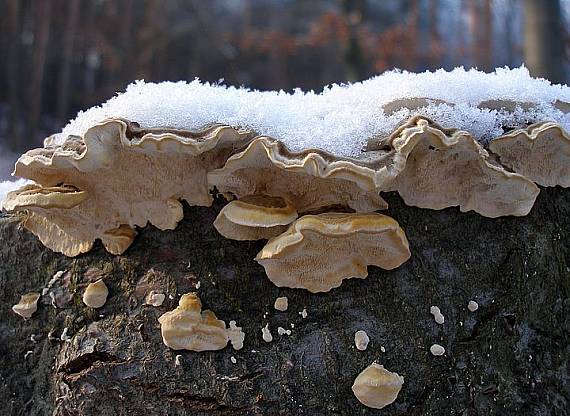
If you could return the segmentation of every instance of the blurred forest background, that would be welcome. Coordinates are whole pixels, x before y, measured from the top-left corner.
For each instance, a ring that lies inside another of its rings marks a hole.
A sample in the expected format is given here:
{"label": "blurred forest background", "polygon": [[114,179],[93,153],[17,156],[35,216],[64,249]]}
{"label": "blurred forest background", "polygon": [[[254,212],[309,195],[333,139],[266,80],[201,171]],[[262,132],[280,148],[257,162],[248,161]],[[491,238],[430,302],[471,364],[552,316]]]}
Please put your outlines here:
{"label": "blurred forest background", "polygon": [[0,135],[0,177],[7,176],[17,153],[40,144],[43,137],[61,129],[77,112],[108,99],[134,79],[153,81],[200,78],[204,80],[261,89],[291,89],[296,87],[319,90],[326,84],[360,80],[393,68],[420,71],[459,66],[474,67],[488,71],[498,66],[519,66],[524,62],[535,76],[542,76],[558,83],[568,83],[570,79],[570,0],[185,0],[0,0]]}

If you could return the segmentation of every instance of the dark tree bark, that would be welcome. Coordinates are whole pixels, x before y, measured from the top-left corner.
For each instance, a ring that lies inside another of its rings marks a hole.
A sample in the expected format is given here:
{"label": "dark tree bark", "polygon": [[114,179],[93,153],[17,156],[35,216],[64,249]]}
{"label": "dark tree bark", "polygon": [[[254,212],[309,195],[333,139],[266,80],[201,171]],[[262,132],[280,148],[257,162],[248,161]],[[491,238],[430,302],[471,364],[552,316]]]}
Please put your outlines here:
{"label": "dark tree bark", "polygon": [[[176,231],[161,232],[151,227],[143,228],[132,247],[123,256],[110,256],[99,246],[91,253],[72,259],[48,251],[30,233],[19,228],[15,218],[0,219],[0,294],[3,300],[0,310],[0,399],[3,415],[360,415],[568,415],[570,407],[568,360],[570,341],[570,190],[543,189],[532,212],[527,217],[491,219],[453,209],[435,211],[406,207],[397,196],[388,194],[389,214],[398,220],[407,233],[412,253],[410,261],[391,273],[370,266],[367,280],[351,279],[329,293],[314,295],[302,290],[276,288],[253,259],[264,243],[231,241],[220,237],[211,224],[222,205],[219,201],[211,208],[188,208]],[[202,282],[198,291],[205,308],[213,309],[222,320],[236,320],[246,333],[245,347],[239,352],[228,348],[217,352],[175,352],[163,345],[157,317],[176,306],[177,298],[167,298],[162,307],[143,306],[143,295],[152,287],[173,295],[193,291],[198,281]],[[350,389],[355,376],[374,360],[406,377],[404,386],[396,402],[381,411],[366,408],[357,402]],[[22,293],[42,290],[57,270],[68,270],[52,288],[62,308],[52,308],[49,294],[42,297],[37,313],[27,322],[9,310]],[[81,303],[81,295],[93,267],[104,277],[111,293],[105,306],[95,312]],[[365,329],[372,340],[367,350],[361,353],[354,348],[354,332]],[[277,313],[272,306],[276,296],[289,296],[289,311]],[[436,324],[429,312],[431,304],[439,306],[445,316],[445,325]],[[275,340],[265,344],[260,329],[269,321]],[[428,348],[435,342],[447,348],[444,357],[433,357]],[[291,336],[277,336],[277,326],[289,327],[294,323]],[[465,306],[472,298],[481,305],[473,314]],[[59,340],[65,327],[70,341]],[[306,307],[308,316],[305,320],[297,313]],[[181,366],[175,366],[175,356],[181,354]],[[66,289],[73,296],[65,306]]]}
{"label": "dark tree bark", "polygon": [[530,71],[533,76],[546,78],[557,83],[563,83],[565,80],[565,76],[563,63],[564,59],[563,38],[560,4],[558,0],[524,0],[524,60]]}

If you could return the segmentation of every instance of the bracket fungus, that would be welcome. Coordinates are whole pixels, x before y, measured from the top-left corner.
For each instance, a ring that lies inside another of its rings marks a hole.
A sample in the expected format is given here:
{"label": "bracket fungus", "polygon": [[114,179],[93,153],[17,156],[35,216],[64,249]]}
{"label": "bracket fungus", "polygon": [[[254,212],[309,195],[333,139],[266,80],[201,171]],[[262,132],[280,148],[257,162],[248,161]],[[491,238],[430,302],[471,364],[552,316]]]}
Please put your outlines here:
{"label": "bracket fungus", "polygon": [[31,292],[21,296],[20,300],[17,304],[12,307],[13,312],[19,315],[25,319],[29,319],[37,310],[37,303],[40,297],[40,294],[35,292]]}
{"label": "bracket fungus", "polygon": [[506,171],[503,167],[493,162],[486,150],[468,133],[456,130],[444,129],[422,117],[414,117],[394,132],[386,143],[394,149],[392,164],[389,168],[395,173],[392,180],[382,190],[399,192],[406,204],[423,208],[440,209],[456,206],[463,212],[472,210],[484,216],[492,218],[509,215],[522,216],[528,214],[539,192],[538,186],[524,176]]}
{"label": "bracket fungus", "polygon": [[50,137],[44,142],[44,148],[32,150],[22,155],[16,164],[14,175],[34,180],[38,184],[10,193],[3,207],[10,211],[28,211],[29,217],[24,226],[40,237],[45,246],[70,256],[75,256],[91,249],[94,240],[101,239],[107,250],[114,254],[122,254],[131,243],[135,235],[134,227],[151,223],[161,230],[173,229],[183,216],[180,200],[185,200],[191,205],[210,206],[212,201],[206,178],[207,171],[222,166],[229,154],[253,138],[253,133],[218,124],[197,132],[166,129],[141,129],[136,124],[118,119],[109,119],[88,129],[82,138],[71,136],[58,146]]}
{"label": "bracket fungus", "polygon": [[108,294],[108,289],[103,280],[100,279],[95,282],[89,284],[85,290],[82,299],[85,305],[92,308],[101,308],[106,302]]}
{"label": "bracket fungus", "polygon": [[259,195],[253,195],[244,197],[238,200],[231,201],[222,209],[214,222],[214,226],[219,233],[227,238],[237,240],[251,240],[268,239],[282,233],[287,229],[287,225],[293,222],[298,216],[294,207],[288,202],[282,198]]}
{"label": "bracket fungus", "polygon": [[386,370],[383,366],[376,363],[372,363],[357,376],[352,387],[353,392],[358,400],[366,406],[371,408],[380,409],[394,402],[396,399],[404,383],[404,378],[396,373]]}
{"label": "bracket fungus", "polygon": [[170,348],[175,350],[210,351],[223,349],[227,344],[229,339],[224,321],[217,319],[216,315],[210,310],[206,310],[202,311],[202,304],[196,293],[186,293],[180,298],[178,307],[171,311],[167,312],[159,317],[159,321],[164,344]]}
{"label": "bracket fungus", "polygon": [[339,286],[345,278],[364,278],[368,276],[367,265],[373,265],[389,270],[398,267],[410,257],[408,242],[404,233],[395,220],[382,214],[326,213],[317,215],[306,215],[295,221],[286,232],[270,240],[258,254],[255,260],[264,267],[268,278],[279,287],[304,288],[312,292],[326,292]]}
{"label": "bracket fungus", "polygon": [[245,196],[260,194],[283,198],[290,202],[300,214],[332,206],[345,205],[358,212],[368,212],[387,208],[387,203],[380,197],[376,187],[382,173],[370,167],[358,164],[356,160],[337,157],[320,150],[310,149],[300,152],[291,152],[281,142],[265,137],[258,137],[250,143],[246,149],[231,156],[223,167],[208,173],[208,182],[224,195],[233,195],[239,199]]}
{"label": "bracket fungus", "polygon": [[517,129],[494,139],[489,144],[489,149],[498,156],[501,163],[509,169],[526,177],[542,186],[555,186],[570,187],[570,135],[561,127],[557,124],[552,122],[535,123],[525,129]]}

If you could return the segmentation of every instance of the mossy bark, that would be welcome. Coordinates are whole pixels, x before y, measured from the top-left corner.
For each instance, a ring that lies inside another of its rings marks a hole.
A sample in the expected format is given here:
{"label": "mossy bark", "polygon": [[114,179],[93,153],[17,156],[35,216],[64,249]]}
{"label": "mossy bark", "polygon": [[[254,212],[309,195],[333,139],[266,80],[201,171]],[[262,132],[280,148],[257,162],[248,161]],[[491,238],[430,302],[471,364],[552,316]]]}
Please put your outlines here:
{"label": "mossy bark", "polygon": [[[570,190],[543,189],[532,212],[527,217],[491,219],[453,209],[434,211],[405,206],[397,195],[388,195],[389,212],[407,232],[413,257],[399,269],[388,272],[370,266],[367,280],[346,280],[341,287],[323,295],[275,287],[253,259],[264,242],[236,242],[219,237],[212,224],[223,202],[217,201],[212,208],[186,208],[185,217],[176,230],[163,232],[150,227],[143,228],[132,247],[122,256],[110,256],[100,247],[73,260],[45,249],[34,236],[19,227],[16,218],[0,218],[0,377],[0,413],[12,415],[364,415],[565,415],[570,413],[570,379],[568,363],[570,339]],[[163,344],[157,317],[176,306],[177,295],[193,290],[200,281],[199,298],[224,321],[236,320],[246,333],[244,349],[201,353],[172,351]],[[350,387],[357,374],[375,360],[406,378],[397,402],[381,410],[366,409],[353,395]],[[41,292],[56,271],[68,271],[51,287],[61,308],[54,308],[49,294],[42,297],[37,313],[27,322],[9,310],[24,292]],[[105,306],[93,311],[81,304],[81,295],[89,278],[102,275],[111,293]],[[143,305],[144,296],[151,288],[172,295],[159,308]],[[354,333],[363,328],[372,339],[367,350],[362,352],[354,348]],[[277,296],[289,297],[289,311],[276,312],[272,305]],[[436,324],[429,312],[431,304],[439,306],[446,319],[443,325]],[[435,342],[446,347],[445,356],[433,357],[428,348]],[[275,340],[265,344],[260,329],[268,322]],[[476,300],[480,306],[474,314],[466,309],[469,300]],[[292,335],[277,336],[277,326],[292,329]],[[60,340],[65,327],[70,340]],[[306,320],[298,313],[307,308]]]}

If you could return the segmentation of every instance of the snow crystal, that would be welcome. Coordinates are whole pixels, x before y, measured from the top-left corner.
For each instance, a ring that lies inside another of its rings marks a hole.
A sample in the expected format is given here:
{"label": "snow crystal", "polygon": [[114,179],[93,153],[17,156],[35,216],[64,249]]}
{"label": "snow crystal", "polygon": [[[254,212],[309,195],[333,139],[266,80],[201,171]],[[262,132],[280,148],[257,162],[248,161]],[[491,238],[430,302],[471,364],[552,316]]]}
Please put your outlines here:
{"label": "snow crystal", "polygon": [[14,191],[15,190],[27,184],[33,183],[31,181],[23,179],[17,179],[19,180],[12,181],[8,181],[0,182],[0,211],[2,208],[2,204],[8,192]]}
{"label": "snow crystal", "polygon": [[[354,156],[361,152],[368,138],[389,134],[403,120],[411,115],[406,107],[387,116],[381,109],[382,105],[401,98],[428,98],[447,102],[431,102],[429,106],[413,112],[428,116],[446,127],[459,128],[468,131],[483,142],[503,132],[502,126],[518,126],[528,122],[555,121],[570,130],[570,114],[565,114],[551,105],[558,100],[570,103],[570,87],[563,85],[552,85],[548,80],[532,78],[525,66],[513,69],[500,68],[491,73],[457,68],[450,72],[442,70],[417,74],[399,71],[391,71],[362,82],[325,87],[321,93],[305,92],[297,89],[290,93],[282,91],[259,91],[201,82],[197,79],[191,82],[146,83],[138,80],[127,87],[126,92],[119,94],[100,106],[79,113],[76,119],[70,122],[57,137],[59,142],[70,134],[81,135],[92,125],[109,117],[119,117],[140,123],[142,127],[163,127],[196,129],[210,123],[222,123],[253,129],[256,133],[273,137],[282,141],[293,151],[312,147],[320,148],[339,155]],[[533,108],[525,109],[518,107],[514,112],[477,108],[477,104],[489,100],[506,100],[535,104]]]}

